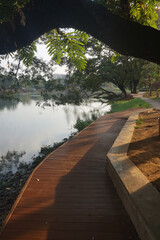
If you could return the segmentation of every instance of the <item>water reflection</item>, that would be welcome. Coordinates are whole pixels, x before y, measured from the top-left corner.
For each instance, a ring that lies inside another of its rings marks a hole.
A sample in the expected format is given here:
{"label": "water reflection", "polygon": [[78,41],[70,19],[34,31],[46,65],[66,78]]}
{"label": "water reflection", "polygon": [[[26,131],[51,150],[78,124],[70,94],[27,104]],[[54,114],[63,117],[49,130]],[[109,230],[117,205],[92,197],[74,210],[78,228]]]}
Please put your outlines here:
{"label": "water reflection", "polygon": [[0,99],[0,111],[3,111],[5,109],[11,110],[15,110],[17,107],[20,100],[18,99],[14,99],[6,98],[8,99],[2,98],[4,99]]}
{"label": "water reflection", "polygon": [[14,96],[2,97],[0,97],[0,111],[3,111],[5,109],[12,110],[14,110],[19,106],[17,105],[21,102],[24,106],[27,105],[31,105],[32,103],[32,101],[36,101],[38,103],[43,101],[42,97],[39,95],[31,95],[23,94],[23,95],[18,94]]}
{"label": "water reflection", "polygon": [[20,152],[16,151],[9,151],[5,154],[7,155],[2,155],[0,159],[0,173],[4,174],[9,171],[13,173],[17,171],[17,169],[19,169],[23,163],[21,162],[21,158],[27,153],[24,151]]}
{"label": "water reflection", "polygon": [[[55,142],[59,142],[63,139],[67,137],[73,132],[75,131],[74,126],[78,118],[79,119],[86,120],[92,117],[93,114],[99,117],[105,113],[110,110],[110,106],[106,104],[102,104],[99,102],[93,102],[92,100],[85,102],[79,106],[72,104],[60,105],[56,105],[53,100],[47,103],[51,104],[42,108],[35,104],[38,102],[42,103],[43,101],[40,95],[31,96],[27,95],[19,95],[17,99],[0,99],[0,131],[1,135],[0,146],[0,156],[3,155],[2,162],[1,166],[6,164],[3,161],[4,156],[13,160],[7,160],[8,164],[12,162],[16,164],[16,156],[14,156],[15,152],[18,154],[19,161],[28,163],[32,161],[32,156],[38,152],[43,145],[51,145]],[[13,154],[12,158],[8,157]],[[9,150],[9,156],[7,154]],[[25,154],[21,154],[25,152]]]}

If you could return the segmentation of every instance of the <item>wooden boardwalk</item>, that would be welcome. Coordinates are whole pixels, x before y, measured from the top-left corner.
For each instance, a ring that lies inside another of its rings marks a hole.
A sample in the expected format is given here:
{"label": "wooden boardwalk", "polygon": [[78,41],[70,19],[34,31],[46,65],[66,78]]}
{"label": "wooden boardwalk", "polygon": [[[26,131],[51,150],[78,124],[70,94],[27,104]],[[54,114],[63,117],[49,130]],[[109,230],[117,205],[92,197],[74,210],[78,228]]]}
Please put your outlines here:
{"label": "wooden boardwalk", "polygon": [[108,174],[105,169],[106,154],[110,148],[129,115],[132,111],[128,111],[121,113],[116,113],[102,117],[68,142],[52,153],[42,162],[40,166],[35,169],[17,200],[12,211],[0,236],[0,240],[118,240],[139,239],[135,230],[117,194]]}

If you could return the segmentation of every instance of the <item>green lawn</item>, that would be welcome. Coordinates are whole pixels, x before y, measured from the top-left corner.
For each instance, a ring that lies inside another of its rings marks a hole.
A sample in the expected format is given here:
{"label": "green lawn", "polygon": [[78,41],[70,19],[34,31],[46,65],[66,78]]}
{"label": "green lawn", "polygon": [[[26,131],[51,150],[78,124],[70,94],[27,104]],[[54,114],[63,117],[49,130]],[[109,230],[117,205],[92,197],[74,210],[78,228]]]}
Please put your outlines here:
{"label": "green lawn", "polygon": [[152,108],[152,106],[148,103],[147,103],[141,99],[139,98],[135,98],[137,99],[134,99],[126,101],[119,101],[115,102],[112,104],[110,113],[118,112],[134,108],[140,108],[138,107],[145,108]]}

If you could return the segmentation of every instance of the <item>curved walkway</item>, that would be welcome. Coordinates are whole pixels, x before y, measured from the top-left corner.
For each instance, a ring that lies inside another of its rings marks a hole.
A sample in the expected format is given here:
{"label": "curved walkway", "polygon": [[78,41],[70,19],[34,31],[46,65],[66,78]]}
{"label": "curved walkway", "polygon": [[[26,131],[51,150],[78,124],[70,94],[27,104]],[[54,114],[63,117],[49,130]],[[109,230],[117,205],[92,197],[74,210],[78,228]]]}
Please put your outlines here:
{"label": "curved walkway", "polygon": [[130,240],[135,240],[139,239],[135,230],[119,198],[108,174],[105,169],[106,159],[106,155],[124,124],[133,110],[103,116],[65,144],[49,155],[33,172],[17,200],[7,220],[3,230],[0,236],[0,240]]}
{"label": "curved walkway", "polygon": [[151,100],[153,99],[143,97],[143,96],[145,92],[140,92],[136,94],[132,94],[134,98],[140,98],[147,102],[151,104],[153,108],[158,109],[160,109],[160,102],[159,102],[155,100]]}

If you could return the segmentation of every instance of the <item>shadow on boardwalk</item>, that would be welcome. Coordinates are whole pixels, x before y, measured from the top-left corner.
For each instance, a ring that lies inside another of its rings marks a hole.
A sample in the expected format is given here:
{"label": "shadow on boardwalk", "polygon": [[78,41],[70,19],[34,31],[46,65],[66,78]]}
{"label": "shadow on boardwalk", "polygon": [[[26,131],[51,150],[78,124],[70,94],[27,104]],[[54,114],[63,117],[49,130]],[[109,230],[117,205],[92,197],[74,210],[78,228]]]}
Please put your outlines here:
{"label": "shadow on boardwalk", "polygon": [[127,111],[120,114],[113,114],[102,117],[87,128],[78,135],[62,146],[47,157],[45,161],[37,168],[28,184],[6,226],[1,236],[0,240],[93,240],[117,240],[138,239],[136,232],[117,194],[108,174],[105,169],[106,155],[125,122],[131,111]]}

